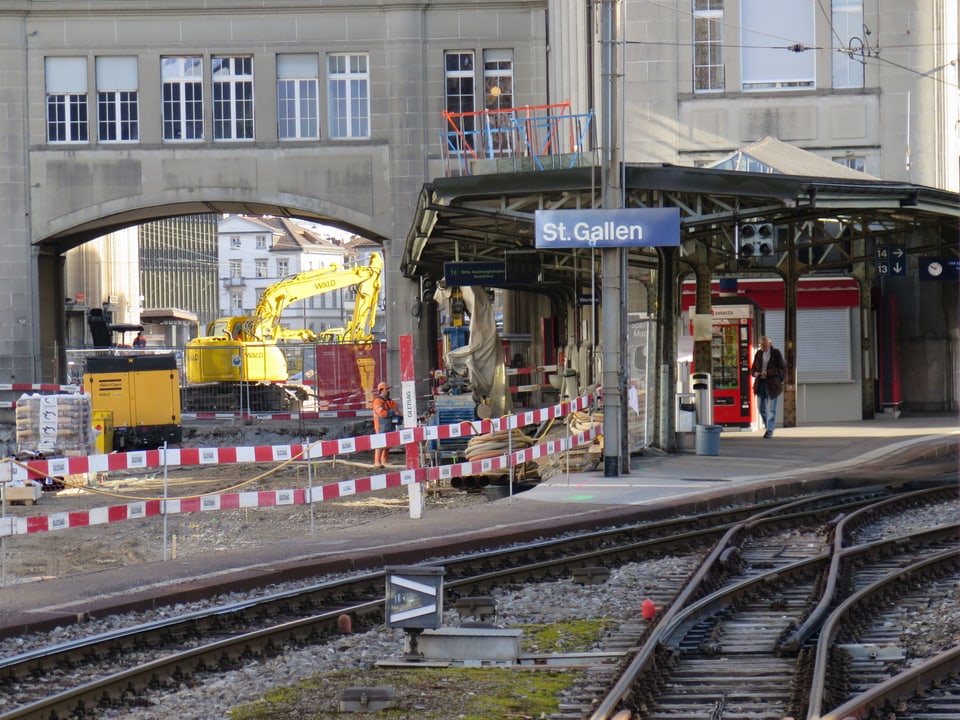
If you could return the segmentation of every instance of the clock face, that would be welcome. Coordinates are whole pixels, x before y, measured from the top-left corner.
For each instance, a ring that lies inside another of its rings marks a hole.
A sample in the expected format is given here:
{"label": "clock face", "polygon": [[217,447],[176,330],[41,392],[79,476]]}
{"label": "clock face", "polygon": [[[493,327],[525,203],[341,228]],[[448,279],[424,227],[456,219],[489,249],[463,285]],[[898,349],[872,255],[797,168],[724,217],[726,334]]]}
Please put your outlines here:
{"label": "clock face", "polygon": [[927,265],[927,270],[930,275],[935,277],[941,275],[943,268],[940,262],[932,261]]}

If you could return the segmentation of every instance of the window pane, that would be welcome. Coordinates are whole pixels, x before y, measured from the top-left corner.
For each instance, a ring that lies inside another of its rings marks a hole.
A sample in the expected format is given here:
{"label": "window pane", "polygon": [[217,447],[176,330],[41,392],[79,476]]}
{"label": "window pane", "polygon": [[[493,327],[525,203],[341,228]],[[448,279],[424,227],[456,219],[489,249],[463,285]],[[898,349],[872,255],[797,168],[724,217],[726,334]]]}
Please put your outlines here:
{"label": "window pane", "polygon": [[[863,29],[863,9],[862,0],[832,0],[833,45],[832,62],[832,82],[834,88],[862,88],[864,84],[864,66],[860,55],[840,50],[851,50],[852,38],[867,39],[862,37]],[[852,49],[857,50],[855,45]]]}
{"label": "window pane", "polygon": [[694,91],[724,91],[723,42],[723,0],[694,0],[694,18],[693,27],[694,39],[693,62],[693,73]]}
{"label": "window pane", "polygon": [[[279,55],[278,60],[278,135],[280,139],[315,139],[319,137],[319,109],[317,67],[317,57],[313,55]],[[313,73],[297,79],[297,73]],[[287,58],[282,67],[280,62],[282,58]],[[280,78],[281,73],[290,79]]]}
{"label": "window pane", "polygon": [[96,62],[96,79],[98,91],[98,137],[101,142],[134,141],[139,140],[138,117],[138,91],[137,59],[133,57],[97,57]]}
{"label": "window pane", "polygon": [[215,140],[240,140],[253,139],[254,135],[252,88],[252,57],[216,57],[212,59],[213,75],[214,81],[212,85],[213,99],[213,124]]}
{"label": "window pane", "polygon": [[[366,72],[368,60],[366,55],[339,55],[328,57],[328,93],[330,137],[337,138],[369,137],[369,78]],[[351,67],[350,73],[338,69]]]}
{"label": "window pane", "polygon": [[203,140],[203,118],[202,59],[197,57],[165,57],[161,59],[162,89],[162,111],[163,139],[168,140]]}

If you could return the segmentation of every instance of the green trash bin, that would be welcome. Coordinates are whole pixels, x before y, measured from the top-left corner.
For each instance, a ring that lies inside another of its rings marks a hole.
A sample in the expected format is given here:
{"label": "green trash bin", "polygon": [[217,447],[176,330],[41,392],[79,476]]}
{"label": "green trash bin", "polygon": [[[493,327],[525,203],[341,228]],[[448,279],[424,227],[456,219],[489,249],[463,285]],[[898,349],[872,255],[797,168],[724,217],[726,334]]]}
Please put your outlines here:
{"label": "green trash bin", "polygon": [[695,451],[697,455],[712,456],[719,456],[720,435],[722,431],[722,426],[716,425],[698,425],[696,427],[696,432]]}

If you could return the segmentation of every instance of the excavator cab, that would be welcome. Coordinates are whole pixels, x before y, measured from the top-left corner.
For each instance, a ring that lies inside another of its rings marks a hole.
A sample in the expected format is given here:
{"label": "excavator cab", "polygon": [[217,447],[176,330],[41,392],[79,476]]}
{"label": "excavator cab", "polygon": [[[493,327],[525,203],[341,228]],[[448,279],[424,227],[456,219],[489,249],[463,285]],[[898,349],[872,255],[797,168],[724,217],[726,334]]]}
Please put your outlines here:
{"label": "excavator cab", "polygon": [[[115,347],[128,348],[133,347],[131,343],[126,342],[126,333],[139,333],[145,329],[141,324],[111,323],[111,315],[108,311],[98,308],[93,308],[88,311],[88,324],[94,348],[108,348]],[[114,334],[119,332],[119,342]]]}

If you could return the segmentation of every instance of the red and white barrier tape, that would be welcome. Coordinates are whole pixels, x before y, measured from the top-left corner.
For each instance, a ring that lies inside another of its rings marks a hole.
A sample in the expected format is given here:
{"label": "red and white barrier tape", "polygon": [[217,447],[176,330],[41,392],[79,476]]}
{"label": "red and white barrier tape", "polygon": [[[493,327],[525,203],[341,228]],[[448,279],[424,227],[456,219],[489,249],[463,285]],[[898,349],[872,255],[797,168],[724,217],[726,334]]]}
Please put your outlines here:
{"label": "red and white barrier tape", "polygon": [[[0,391],[15,392],[35,392],[62,393],[73,394],[81,391],[81,387],[77,385],[39,384],[0,384]],[[17,403],[14,401],[4,401],[0,403],[0,408],[15,408]]]}
{"label": "red and white barrier tape", "polygon": [[599,425],[582,433],[540,444],[500,456],[476,461],[386,473],[317,486],[307,489],[299,488],[270,491],[256,491],[208,495],[174,499],[154,499],[92,509],[85,511],[63,512],[25,517],[8,516],[0,519],[0,536],[7,536],[55,531],[155,516],[231,509],[314,503],[389,488],[478,474],[517,465],[592,442],[603,431]]}
{"label": "red and white barrier tape", "polygon": [[594,395],[587,395],[557,405],[494,419],[434,426],[430,425],[407,428],[379,435],[371,435],[316,442],[309,447],[302,444],[216,448],[167,448],[165,457],[162,449],[30,461],[12,468],[13,479],[25,481],[50,477],[121,470],[139,470],[169,466],[214,465],[221,464],[279,462],[306,456],[308,449],[310,458],[328,457],[371,450],[377,447],[390,447],[424,441],[466,437],[522,427],[565,416],[574,411],[586,409],[593,404]]}

